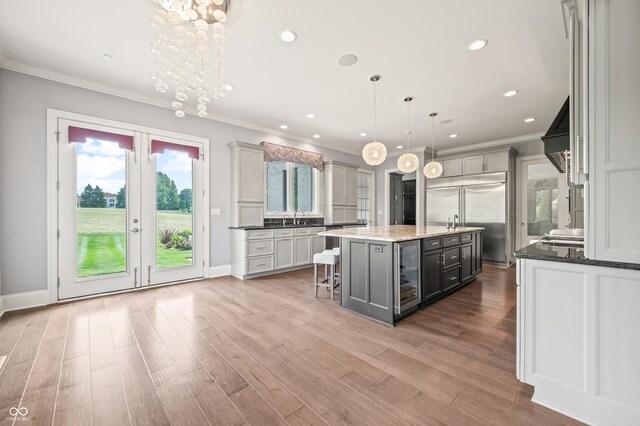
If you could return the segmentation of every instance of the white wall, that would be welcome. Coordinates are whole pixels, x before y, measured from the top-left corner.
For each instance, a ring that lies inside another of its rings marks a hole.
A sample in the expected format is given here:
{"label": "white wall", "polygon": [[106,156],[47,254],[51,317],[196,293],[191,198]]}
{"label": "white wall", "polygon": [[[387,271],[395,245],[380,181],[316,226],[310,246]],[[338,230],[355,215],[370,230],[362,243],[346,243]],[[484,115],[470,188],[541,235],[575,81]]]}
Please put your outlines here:
{"label": "white wall", "polygon": [[[51,108],[202,137],[210,138],[210,192],[211,208],[222,208],[222,216],[211,216],[211,238],[210,267],[230,264],[229,244],[230,168],[228,143],[235,140],[256,144],[265,141],[323,153],[325,160],[336,160],[368,168],[359,157],[232,125],[192,116],[177,119],[171,110],[6,70],[0,68],[0,236],[0,269],[1,295],[46,289],[46,123],[46,109]],[[218,106],[224,113],[224,100]]]}

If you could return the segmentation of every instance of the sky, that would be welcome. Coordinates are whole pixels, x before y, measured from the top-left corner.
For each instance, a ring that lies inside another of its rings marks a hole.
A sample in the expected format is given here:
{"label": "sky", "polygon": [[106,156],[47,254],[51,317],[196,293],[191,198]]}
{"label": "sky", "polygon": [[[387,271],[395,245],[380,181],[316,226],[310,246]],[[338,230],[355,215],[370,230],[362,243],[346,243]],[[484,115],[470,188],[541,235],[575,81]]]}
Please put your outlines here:
{"label": "sky", "polygon": [[[103,191],[116,194],[125,183],[126,177],[126,151],[113,142],[89,139],[84,143],[76,143],[77,155],[77,193],[81,194],[86,185],[91,184],[94,188],[97,184]],[[157,163],[157,170],[165,173],[175,182],[179,193],[183,189],[192,187],[192,159],[185,153],[167,150],[164,154],[155,154]]]}

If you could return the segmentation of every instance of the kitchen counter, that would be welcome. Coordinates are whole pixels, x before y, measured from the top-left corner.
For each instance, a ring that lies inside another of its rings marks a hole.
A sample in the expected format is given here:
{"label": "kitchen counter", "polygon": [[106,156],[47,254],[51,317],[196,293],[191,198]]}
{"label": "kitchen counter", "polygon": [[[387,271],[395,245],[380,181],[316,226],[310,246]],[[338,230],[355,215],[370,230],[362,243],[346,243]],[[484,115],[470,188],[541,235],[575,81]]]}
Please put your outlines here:
{"label": "kitchen counter", "polygon": [[359,223],[353,222],[355,223],[327,224],[304,224],[294,225],[290,224],[286,225],[277,224],[269,225],[258,226],[236,227],[229,227],[229,229],[256,230],[265,229],[277,229],[300,228],[307,228],[324,227],[326,228],[350,226],[367,226],[363,223]]}
{"label": "kitchen counter", "polygon": [[582,248],[574,247],[559,246],[538,242],[527,246],[515,252],[515,257],[520,258],[549,261],[571,263],[608,267],[620,269],[640,270],[640,264],[589,259],[584,256],[584,251]]}
{"label": "kitchen counter", "polygon": [[460,227],[449,230],[443,226],[421,226],[419,227],[411,225],[390,225],[388,226],[383,226],[354,228],[335,230],[321,232],[317,235],[346,238],[392,242],[398,242],[465,233],[481,231],[485,228],[478,227]]}

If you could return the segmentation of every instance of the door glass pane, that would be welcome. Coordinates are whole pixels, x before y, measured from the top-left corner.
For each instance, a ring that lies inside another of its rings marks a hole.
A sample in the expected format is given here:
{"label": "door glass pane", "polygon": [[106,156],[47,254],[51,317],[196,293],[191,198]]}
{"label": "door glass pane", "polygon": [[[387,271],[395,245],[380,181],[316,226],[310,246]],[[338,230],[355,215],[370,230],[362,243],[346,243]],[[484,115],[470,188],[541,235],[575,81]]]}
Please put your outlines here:
{"label": "door glass pane", "polygon": [[293,175],[294,173],[294,210],[299,210],[305,212],[309,212],[313,211],[313,169],[311,166],[300,164],[294,164]]}
{"label": "door glass pane", "polygon": [[76,216],[77,222],[77,278],[85,278],[127,272],[127,256],[126,161],[127,151],[119,147],[117,143],[113,142],[89,139],[84,143],[74,144],[77,164]]}
{"label": "door glass pane", "polygon": [[408,244],[399,246],[400,253],[399,260],[399,267],[400,281],[398,284],[400,288],[400,298],[399,303],[401,307],[418,298],[418,289],[420,284],[419,255],[419,244]]}
{"label": "door glass pane", "polygon": [[558,172],[551,163],[541,164],[529,165],[527,169],[527,231],[529,236],[541,236],[558,227]]}
{"label": "door glass pane", "polygon": [[192,215],[193,207],[193,160],[185,153],[167,149],[164,153],[156,154],[156,207],[157,239],[156,264],[158,269],[175,267],[192,266],[193,262],[193,219]]}
{"label": "door glass pane", "polygon": [[274,162],[267,162],[266,165],[267,207],[267,211],[275,213],[287,211],[287,163],[282,161],[276,161]]}

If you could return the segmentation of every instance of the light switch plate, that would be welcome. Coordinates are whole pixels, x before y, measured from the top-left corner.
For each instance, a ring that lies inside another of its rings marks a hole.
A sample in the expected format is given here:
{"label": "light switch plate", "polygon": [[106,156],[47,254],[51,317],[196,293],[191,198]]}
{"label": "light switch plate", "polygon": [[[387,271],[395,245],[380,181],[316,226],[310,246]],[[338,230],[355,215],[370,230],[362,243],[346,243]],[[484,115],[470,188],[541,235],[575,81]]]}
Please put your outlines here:
{"label": "light switch plate", "polygon": [[221,214],[221,209],[217,208],[212,208],[211,211],[211,215],[214,216],[220,216]]}

